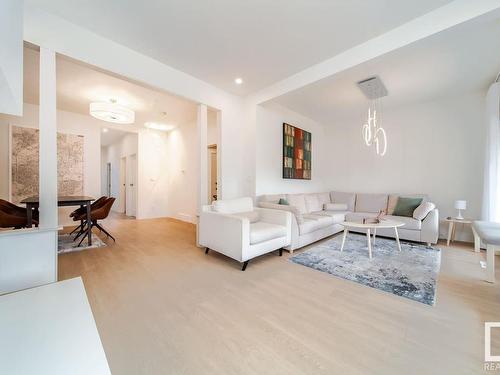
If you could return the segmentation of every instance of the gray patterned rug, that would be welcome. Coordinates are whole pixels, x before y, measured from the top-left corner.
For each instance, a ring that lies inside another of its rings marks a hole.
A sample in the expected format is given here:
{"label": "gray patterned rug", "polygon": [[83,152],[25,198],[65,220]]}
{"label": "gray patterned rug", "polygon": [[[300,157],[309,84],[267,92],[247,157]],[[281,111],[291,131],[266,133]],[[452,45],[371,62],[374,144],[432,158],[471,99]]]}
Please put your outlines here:
{"label": "gray patterned rug", "polygon": [[349,233],[342,254],[340,251],[342,235],[336,237],[322,243],[309,250],[305,251],[290,258],[292,262],[299,264],[374,288],[423,303],[431,306],[435,304],[435,299],[437,279],[440,268],[441,254],[440,249],[414,243],[401,242],[402,252],[397,251],[397,245],[393,239],[377,238],[372,250],[373,258],[369,259],[367,246],[366,235]]}
{"label": "gray patterned rug", "polygon": [[96,234],[92,233],[92,246],[88,246],[88,242],[85,238],[81,246],[77,246],[80,240],[73,241],[73,236],[66,234],[58,234],[58,252],[59,254],[96,248],[105,247],[106,245]]}

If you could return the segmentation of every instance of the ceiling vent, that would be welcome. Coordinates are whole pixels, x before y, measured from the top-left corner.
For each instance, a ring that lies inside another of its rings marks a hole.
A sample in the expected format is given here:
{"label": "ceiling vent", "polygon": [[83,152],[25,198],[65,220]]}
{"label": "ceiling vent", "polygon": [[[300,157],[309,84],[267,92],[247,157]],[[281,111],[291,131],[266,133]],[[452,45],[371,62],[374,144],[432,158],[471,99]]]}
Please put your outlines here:
{"label": "ceiling vent", "polygon": [[387,96],[388,92],[386,88],[381,80],[378,76],[374,76],[361,81],[357,82],[357,84],[360,89],[368,99],[372,100]]}

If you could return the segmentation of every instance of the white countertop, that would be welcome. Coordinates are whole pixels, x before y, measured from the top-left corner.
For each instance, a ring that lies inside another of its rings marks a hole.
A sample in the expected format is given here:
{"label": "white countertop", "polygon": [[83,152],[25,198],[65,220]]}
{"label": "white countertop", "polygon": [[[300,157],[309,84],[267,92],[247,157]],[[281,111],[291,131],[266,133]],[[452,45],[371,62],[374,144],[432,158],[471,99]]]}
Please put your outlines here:
{"label": "white countertop", "polygon": [[79,374],[106,375],[111,374],[81,278],[76,278],[6,295],[0,297],[0,374],[18,375],[23,374],[56,375]]}

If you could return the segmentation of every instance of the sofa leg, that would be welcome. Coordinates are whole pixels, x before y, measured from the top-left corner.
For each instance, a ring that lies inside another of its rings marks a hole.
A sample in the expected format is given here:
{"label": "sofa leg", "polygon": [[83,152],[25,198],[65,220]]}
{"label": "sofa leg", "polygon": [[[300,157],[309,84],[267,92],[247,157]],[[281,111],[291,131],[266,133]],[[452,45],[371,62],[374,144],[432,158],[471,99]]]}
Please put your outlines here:
{"label": "sofa leg", "polygon": [[205,254],[209,254],[208,253],[210,249],[207,247],[205,251]]}
{"label": "sofa leg", "polygon": [[291,253],[292,255],[294,250],[290,249],[289,251],[290,255]]}
{"label": "sofa leg", "polygon": [[427,242],[427,246],[430,247],[433,245],[429,242]]}
{"label": "sofa leg", "polygon": [[283,248],[280,248],[279,251],[279,256],[282,256],[283,252]]}
{"label": "sofa leg", "polygon": [[242,267],[241,271],[245,271],[249,262],[248,260],[244,262]]}

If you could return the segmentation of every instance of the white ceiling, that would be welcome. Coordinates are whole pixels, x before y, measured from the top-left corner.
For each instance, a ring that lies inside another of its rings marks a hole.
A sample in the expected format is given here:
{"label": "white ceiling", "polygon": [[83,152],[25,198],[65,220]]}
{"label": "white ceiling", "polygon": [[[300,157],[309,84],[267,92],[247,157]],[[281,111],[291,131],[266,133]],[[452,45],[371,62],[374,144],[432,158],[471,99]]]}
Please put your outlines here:
{"label": "white ceiling", "polygon": [[333,119],[345,118],[355,114],[365,113],[368,101],[355,82],[377,75],[381,78],[390,95],[382,99],[382,108],[387,109],[407,103],[427,100],[440,96],[450,96],[470,91],[486,90],[500,71],[500,53],[498,48],[500,39],[500,10],[457,26],[370,61],[277,98],[273,101],[326,125],[330,124]]}
{"label": "white ceiling", "polygon": [[127,132],[111,128],[106,128],[108,132],[102,132],[101,135],[101,146],[108,146],[112,144],[116,143],[127,134]]}
{"label": "white ceiling", "polygon": [[[136,112],[136,122],[132,125],[117,125],[125,129],[138,129],[143,127],[144,122],[151,121],[163,122],[178,126],[196,121],[196,104],[192,102],[182,98],[142,86],[95,69],[89,66],[58,56],[57,61],[57,107],[62,110],[89,115],[89,102],[100,101],[108,101],[112,99]],[[33,49],[24,48],[24,101],[33,104],[38,104],[39,78],[38,80],[39,52]],[[113,127],[112,124],[102,121],[102,127]],[[166,112],[165,116],[162,112]]]}
{"label": "white ceiling", "polygon": [[[137,0],[25,0],[26,6],[35,6],[66,19],[92,31],[235,94],[243,95],[256,91],[337,54],[443,5],[452,0],[265,0],[162,0],[141,1]],[[239,87],[233,83],[235,77],[242,77],[245,83]]]}

